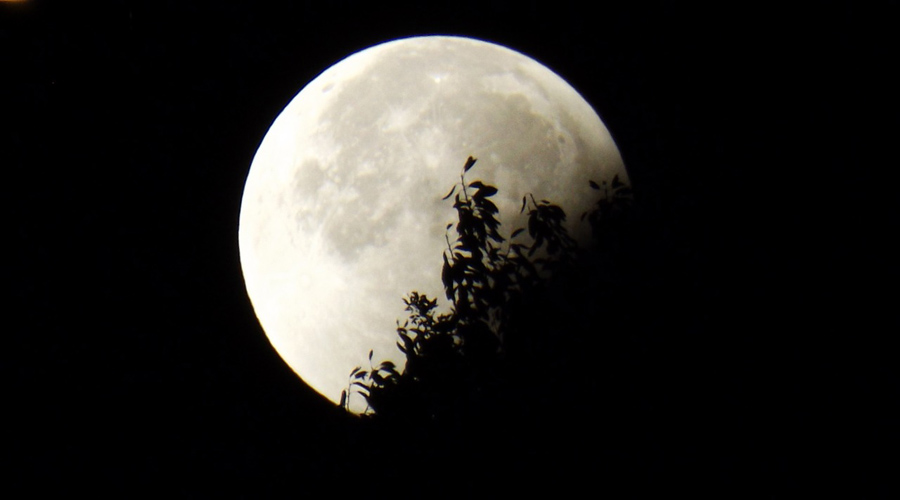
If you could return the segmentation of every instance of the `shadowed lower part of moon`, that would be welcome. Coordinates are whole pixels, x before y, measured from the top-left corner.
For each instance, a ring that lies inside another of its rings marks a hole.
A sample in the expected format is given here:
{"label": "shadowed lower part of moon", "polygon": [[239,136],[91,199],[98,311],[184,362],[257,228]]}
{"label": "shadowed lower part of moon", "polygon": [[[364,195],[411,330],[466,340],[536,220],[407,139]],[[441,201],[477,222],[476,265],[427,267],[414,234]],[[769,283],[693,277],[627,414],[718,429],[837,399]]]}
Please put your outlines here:
{"label": "shadowed lower part of moon", "polygon": [[[353,366],[368,366],[368,349],[374,349],[376,359],[390,359],[403,367],[403,357],[396,347],[396,320],[406,318],[402,298],[413,289],[442,299],[440,273],[446,225],[456,219],[451,203],[440,199],[458,179],[462,165],[470,155],[479,159],[476,177],[500,188],[495,199],[506,234],[525,222],[518,210],[526,193],[558,203],[570,214],[581,214],[596,200],[587,180],[626,179],[623,163],[611,136],[589,104],[561,78],[529,57],[498,45],[459,37],[420,37],[394,41],[359,52],[333,66],[307,85],[280,114],[266,135],[251,165],[242,202],[239,236],[241,259],[247,290],[261,324],[275,349],[304,381],[336,403]],[[589,229],[570,222],[569,230],[582,240]]]}

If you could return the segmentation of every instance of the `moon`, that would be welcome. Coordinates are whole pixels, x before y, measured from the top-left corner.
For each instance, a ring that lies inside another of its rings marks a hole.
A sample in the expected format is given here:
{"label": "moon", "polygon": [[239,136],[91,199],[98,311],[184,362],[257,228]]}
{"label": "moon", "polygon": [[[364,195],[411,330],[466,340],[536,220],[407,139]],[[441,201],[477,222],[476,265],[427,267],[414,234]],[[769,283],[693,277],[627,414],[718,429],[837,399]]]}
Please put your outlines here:
{"label": "moon", "polygon": [[[371,364],[390,359],[402,368],[406,359],[395,345],[397,321],[407,317],[402,300],[413,289],[435,298],[447,311],[440,276],[447,224],[456,221],[452,203],[441,199],[460,178],[461,169],[469,155],[479,160],[465,178],[492,184],[500,190],[494,198],[505,235],[525,223],[520,211],[522,197],[529,193],[560,205],[569,216],[568,228],[577,240],[584,241],[589,229],[577,217],[592,206],[598,194],[587,185],[589,180],[627,179],[624,164],[611,135],[591,106],[562,78],[538,62],[509,48],[475,39],[446,36],[429,36],[393,40],[353,54],[324,71],[298,93],[271,125],[253,159],[243,193],[239,223],[240,260],[248,295],[261,325],[275,350],[303,381],[337,405],[354,366],[370,367],[369,350],[375,351]],[[358,394],[350,399],[351,410],[362,411],[366,405]]]}

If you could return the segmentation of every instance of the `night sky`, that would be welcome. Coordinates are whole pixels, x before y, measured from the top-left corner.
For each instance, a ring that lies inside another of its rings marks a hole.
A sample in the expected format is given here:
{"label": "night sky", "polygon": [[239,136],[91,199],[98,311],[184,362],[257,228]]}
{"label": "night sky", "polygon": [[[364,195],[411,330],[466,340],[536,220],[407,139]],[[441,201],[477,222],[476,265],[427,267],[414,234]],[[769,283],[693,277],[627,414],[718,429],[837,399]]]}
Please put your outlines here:
{"label": "night sky", "polygon": [[[576,2],[246,2],[185,0],[0,4],[2,163],[7,249],[4,384],[4,475],[24,486],[63,491],[165,491],[177,497],[224,493],[250,496],[401,492],[408,488],[513,489],[547,486],[562,495],[587,487],[596,492],[757,492],[781,499],[812,488],[845,488],[887,498],[898,443],[898,366],[890,348],[897,333],[896,196],[888,179],[896,167],[898,119],[895,76],[897,2],[883,2],[878,10],[846,4],[786,9],[748,3],[709,10],[667,2],[637,8],[621,1],[587,9]],[[628,355],[602,354],[638,374],[628,388],[589,396],[575,417],[566,407],[543,408],[526,424],[485,423],[518,429],[520,439],[490,444],[490,432],[460,444],[369,429],[305,386],[277,356],[257,322],[243,285],[236,240],[242,187],[257,147],[277,114],[317,74],[352,53],[389,39],[424,34],[467,35],[516,49],[556,71],[592,104],[616,140],[643,210],[653,278],[632,286],[646,303],[645,334]]]}

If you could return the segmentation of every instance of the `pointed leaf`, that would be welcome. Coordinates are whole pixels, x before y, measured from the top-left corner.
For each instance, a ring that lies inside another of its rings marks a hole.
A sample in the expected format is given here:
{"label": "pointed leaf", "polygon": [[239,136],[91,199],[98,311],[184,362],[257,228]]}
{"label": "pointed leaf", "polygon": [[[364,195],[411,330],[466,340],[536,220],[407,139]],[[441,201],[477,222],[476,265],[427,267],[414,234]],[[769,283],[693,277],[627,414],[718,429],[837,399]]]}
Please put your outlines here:
{"label": "pointed leaf", "polygon": [[470,156],[466,162],[464,166],[464,173],[467,172],[472,168],[476,161],[475,157]]}
{"label": "pointed leaf", "polygon": [[474,196],[482,198],[486,198],[495,195],[499,190],[493,186],[485,185],[476,192]]}
{"label": "pointed leaf", "polygon": [[589,180],[589,183],[590,187],[596,190],[600,190],[600,186],[595,182],[593,180]]}
{"label": "pointed leaf", "polygon": [[446,284],[446,277],[449,273],[451,269],[451,266],[448,261],[446,253],[443,253],[442,255],[444,263],[442,270],[442,278],[445,282]]}
{"label": "pointed leaf", "polygon": [[456,186],[457,185],[454,185],[449,193],[442,198],[442,200],[446,200],[455,192]]}
{"label": "pointed leaf", "polygon": [[529,234],[532,238],[536,237],[539,230],[538,226],[539,224],[538,220],[536,216],[537,212],[532,212],[533,215],[530,216],[528,220],[528,230]]}

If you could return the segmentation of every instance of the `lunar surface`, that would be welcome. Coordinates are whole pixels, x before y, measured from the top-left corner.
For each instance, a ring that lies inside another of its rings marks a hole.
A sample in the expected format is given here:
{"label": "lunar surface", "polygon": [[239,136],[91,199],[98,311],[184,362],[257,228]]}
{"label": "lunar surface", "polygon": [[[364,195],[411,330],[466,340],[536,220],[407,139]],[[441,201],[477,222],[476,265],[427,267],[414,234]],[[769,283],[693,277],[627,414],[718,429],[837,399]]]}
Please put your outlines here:
{"label": "lunar surface", "polygon": [[[526,56],[502,46],[466,38],[434,36],[395,40],[353,54],[320,74],[295,97],[272,124],[253,160],[244,190],[240,216],[239,245],[246,288],[259,321],[274,348],[303,381],[337,404],[354,366],[369,367],[368,350],[374,349],[373,364],[389,358],[402,368],[405,359],[396,346],[396,322],[407,317],[402,300],[413,289],[437,298],[446,311],[440,276],[447,224],[456,221],[451,201],[440,200],[456,182],[469,155],[479,160],[466,177],[467,181],[481,180],[500,189],[495,198],[505,236],[524,223],[519,211],[524,194],[553,201],[566,209],[570,233],[583,240],[589,229],[578,217],[596,201],[597,192],[589,188],[588,180],[627,179],[623,162],[610,134],[590,105],[558,75]],[[366,405],[357,394],[350,405],[358,411]]]}

